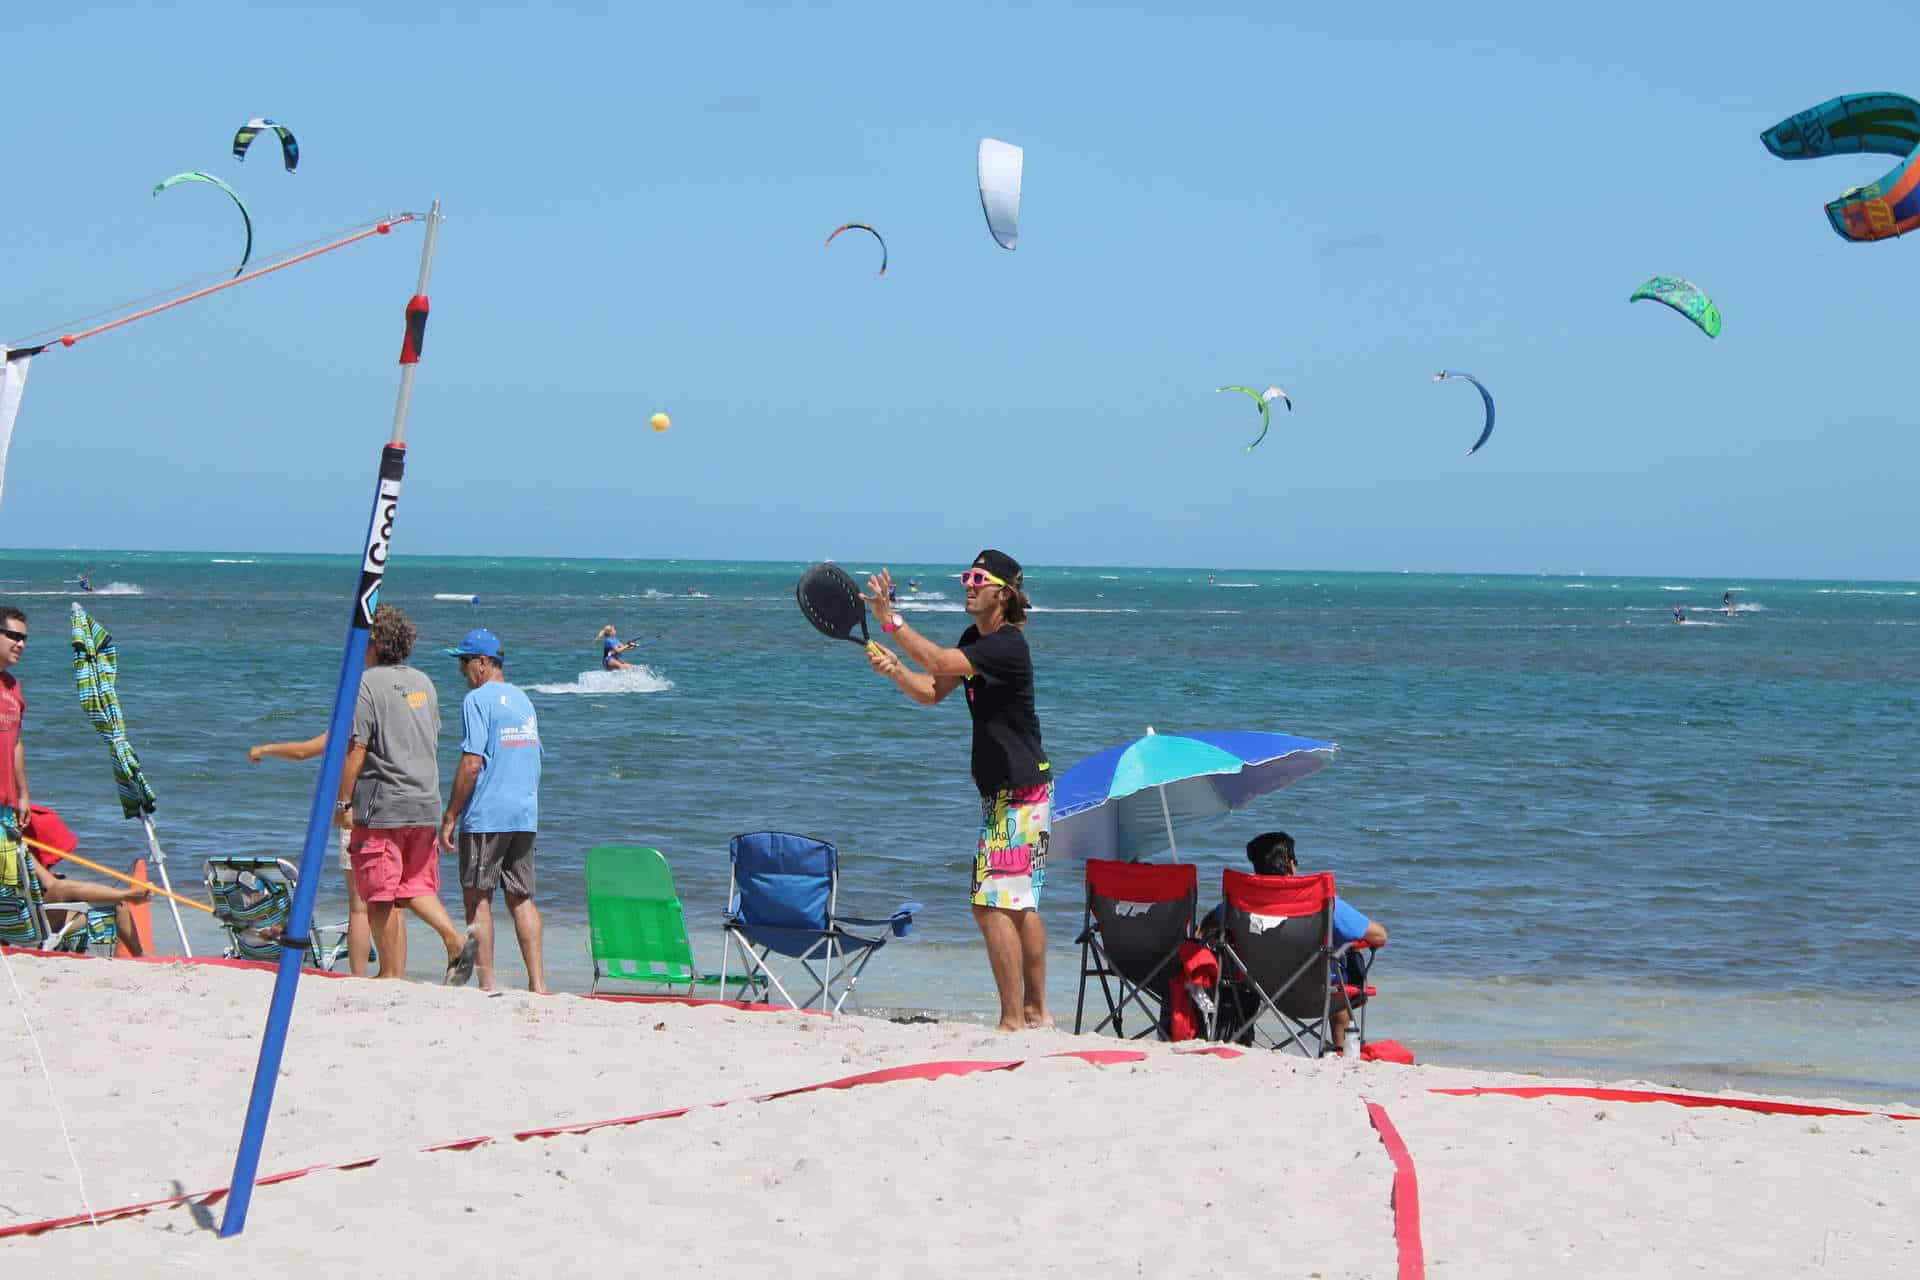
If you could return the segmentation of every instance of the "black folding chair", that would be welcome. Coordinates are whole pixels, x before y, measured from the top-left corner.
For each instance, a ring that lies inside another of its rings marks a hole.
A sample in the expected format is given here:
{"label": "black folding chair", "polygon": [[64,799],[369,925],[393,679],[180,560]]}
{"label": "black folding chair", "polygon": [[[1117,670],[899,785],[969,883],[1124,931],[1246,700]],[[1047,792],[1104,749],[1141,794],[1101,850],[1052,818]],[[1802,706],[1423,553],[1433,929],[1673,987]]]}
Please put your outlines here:
{"label": "black folding chair", "polygon": [[[1283,877],[1258,876],[1230,869],[1223,871],[1223,926],[1218,948],[1222,962],[1219,1039],[1292,1048],[1317,1058],[1331,1044],[1331,1018],[1336,1007],[1351,1011],[1364,1005],[1365,960],[1359,966],[1360,985],[1348,982],[1347,956],[1366,950],[1358,944],[1332,945],[1332,918],[1336,893],[1333,873]],[[1363,1036],[1363,1024],[1353,1019],[1348,1034]]]}

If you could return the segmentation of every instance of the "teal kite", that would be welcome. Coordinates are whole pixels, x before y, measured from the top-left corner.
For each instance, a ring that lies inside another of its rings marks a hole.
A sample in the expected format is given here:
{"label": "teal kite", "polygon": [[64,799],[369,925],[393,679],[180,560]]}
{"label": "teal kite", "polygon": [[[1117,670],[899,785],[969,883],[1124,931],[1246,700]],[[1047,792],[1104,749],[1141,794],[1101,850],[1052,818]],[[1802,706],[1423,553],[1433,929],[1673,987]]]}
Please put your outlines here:
{"label": "teal kite", "polygon": [[220,179],[204,172],[195,171],[173,175],[152,187],[152,194],[156,196],[166,189],[183,183],[196,182],[209,184],[222,190],[232,199],[242,218],[245,237],[242,257],[234,274],[236,278],[243,272],[250,258],[253,245],[253,231],[250,215],[245,205],[236,191]]}
{"label": "teal kite", "polygon": [[1722,327],[1721,315],[1715,303],[1695,285],[1679,277],[1655,276],[1644,283],[1630,297],[1630,302],[1646,299],[1662,303],[1690,319],[1710,338],[1718,338]]}
{"label": "teal kite", "polygon": [[1217,388],[1217,392],[1236,391],[1247,395],[1255,401],[1262,419],[1262,428],[1255,440],[1246,446],[1249,451],[1261,443],[1269,431],[1271,421],[1270,402],[1277,398],[1282,401],[1290,412],[1292,408],[1290,399],[1282,389],[1276,386],[1269,386],[1263,393],[1246,386],[1230,385]]}
{"label": "teal kite", "polygon": [[1833,155],[1868,153],[1900,156],[1901,162],[1875,182],[1846,191],[1825,207],[1831,224],[1841,238],[1858,242],[1890,238],[1920,228],[1920,102],[1891,92],[1840,96],[1789,117],[1760,135],[1770,154],[1785,160],[1817,159]]}

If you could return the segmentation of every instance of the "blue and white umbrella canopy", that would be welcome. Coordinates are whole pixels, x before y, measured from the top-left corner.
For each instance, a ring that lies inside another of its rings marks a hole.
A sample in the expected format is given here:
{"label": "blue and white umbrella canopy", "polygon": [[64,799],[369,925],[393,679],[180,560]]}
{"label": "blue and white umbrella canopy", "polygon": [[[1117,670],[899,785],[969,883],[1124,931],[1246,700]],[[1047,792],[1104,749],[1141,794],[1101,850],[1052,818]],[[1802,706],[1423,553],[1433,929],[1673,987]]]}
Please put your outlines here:
{"label": "blue and white umbrella canopy", "polygon": [[1332,761],[1337,744],[1285,734],[1260,732],[1156,734],[1150,727],[1146,736],[1087,758],[1058,776],[1055,785],[1049,855],[1071,854],[1083,858],[1132,859],[1164,849],[1175,849],[1174,828],[1225,814],[1320,770]]}

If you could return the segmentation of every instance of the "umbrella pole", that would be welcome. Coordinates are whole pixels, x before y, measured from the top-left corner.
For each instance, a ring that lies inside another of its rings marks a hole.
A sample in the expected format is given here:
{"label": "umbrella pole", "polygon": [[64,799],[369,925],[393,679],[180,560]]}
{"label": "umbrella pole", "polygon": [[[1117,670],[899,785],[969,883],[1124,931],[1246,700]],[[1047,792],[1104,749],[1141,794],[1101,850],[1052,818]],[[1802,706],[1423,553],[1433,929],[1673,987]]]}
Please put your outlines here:
{"label": "umbrella pole", "polygon": [[167,871],[165,856],[160,845],[151,817],[143,812],[142,818],[152,868],[168,897],[168,902],[180,940],[183,955],[189,958],[193,955],[178,904],[173,898],[174,890]]}
{"label": "umbrella pole", "polygon": [[1165,788],[1163,784],[1156,788],[1169,841],[1169,850],[1177,856],[1177,846],[1171,821],[1170,812],[1165,796]]}

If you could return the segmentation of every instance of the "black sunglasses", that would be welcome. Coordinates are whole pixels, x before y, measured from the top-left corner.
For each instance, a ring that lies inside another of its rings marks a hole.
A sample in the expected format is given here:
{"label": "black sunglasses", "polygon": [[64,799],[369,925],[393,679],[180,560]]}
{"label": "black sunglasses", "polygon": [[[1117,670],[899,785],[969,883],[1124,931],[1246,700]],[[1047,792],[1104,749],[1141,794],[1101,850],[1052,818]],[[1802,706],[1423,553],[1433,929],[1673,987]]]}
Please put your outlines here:
{"label": "black sunglasses", "polygon": [[10,640],[24,644],[28,638],[28,633],[8,628],[0,627],[0,635]]}

